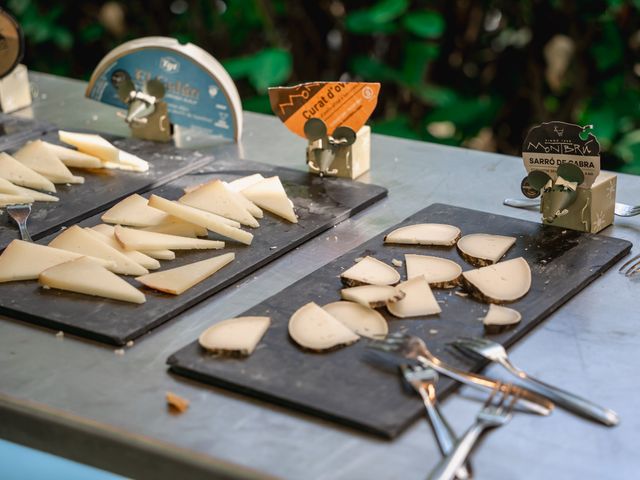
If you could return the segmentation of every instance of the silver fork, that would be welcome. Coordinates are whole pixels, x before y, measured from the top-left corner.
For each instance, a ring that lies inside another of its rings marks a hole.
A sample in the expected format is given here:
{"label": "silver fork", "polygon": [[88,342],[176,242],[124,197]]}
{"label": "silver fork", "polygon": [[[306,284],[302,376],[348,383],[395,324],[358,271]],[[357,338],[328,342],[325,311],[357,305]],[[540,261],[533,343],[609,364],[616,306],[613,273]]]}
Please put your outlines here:
{"label": "silver fork", "polygon": [[[431,353],[427,348],[424,342],[418,337],[403,333],[397,332],[389,334],[383,339],[370,341],[367,348],[371,351],[385,354],[385,359],[401,364],[407,363],[406,359],[414,360],[423,365],[432,367],[436,371],[457,381],[473,387],[490,391],[501,385],[498,381],[481,375],[468,372],[446,364]],[[542,415],[549,415],[553,408],[553,403],[546,398],[532,391],[522,387],[513,387],[518,389],[518,395],[520,399],[520,404],[525,407],[528,411]]]}
{"label": "silver fork", "polygon": [[[452,451],[456,438],[455,434],[450,426],[442,416],[437,406],[436,399],[436,386],[438,379],[438,374],[433,368],[414,365],[401,365],[400,369],[405,380],[422,398],[426,411],[441,451],[444,456],[448,455]],[[462,465],[456,472],[455,477],[459,480],[466,480],[472,477],[469,467]]]}
{"label": "silver fork", "polygon": [[[632,276],[640,271],[640,254],[635,256],[628,261],[623,265],[622,265],[618,271],[628,277]],[[627,270],[625,272],[625,267],[629,266]]]}
{"label": "silver fork", "polygon": [[[540,199],[516,198],[505,198],[502,204],[509,206],[519,208],[535,208],[540,206]],[[640,205],[634,206],[616,202],[615,204],[614,211],[615,215],[623,217],[631,217],[640,214]]]}
{"label": "silver fork", "polygon": [[21,237],[23,241],[33,242],[27,228],[27,220],[31,212],[31,204],[18,204],[7,206],[7,211],[9,215],[18,225]]}
{"label": "silver fork", "polygon": [[618,415],[612,410],[599,406],[588,400],[538,380],[517,367],[511,362],[505,349],[501,344],[485,338],[461,338],[452,343],[463,353],[490,360],[499,364],[512,374],[531,385],[555,403],[582,416],[610,426],[616,425],[619,421]]}
{"label": "silver fork", "polygon": [[457,470],[465,461],[482,433],[486,430],[499,427],[509,422],[512,416],[513,407],[518,398],[512,385],[508,384],[505,389],[495,388],[477,415],[475,423],[466,431],[464,435],[456,444],[452,452],[439,462],[429,476],[428,480],[452,480]]}

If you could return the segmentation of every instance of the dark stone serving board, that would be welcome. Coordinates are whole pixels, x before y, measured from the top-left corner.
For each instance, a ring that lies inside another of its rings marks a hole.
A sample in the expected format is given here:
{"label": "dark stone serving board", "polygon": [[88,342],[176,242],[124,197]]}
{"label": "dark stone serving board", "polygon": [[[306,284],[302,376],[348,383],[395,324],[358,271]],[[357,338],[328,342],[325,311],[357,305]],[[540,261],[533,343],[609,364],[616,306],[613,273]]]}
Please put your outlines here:
{"label": "dark stone serving board", "polygon": [[[214,156],[191,150],[178,149],[172,144],[163,144],[130,138],[118,139],[107,137],[118,147],[150,162],[150,171],[143,173],[129,172],[117,170],[95,170],[71,169],[75,174],[85,177],[85,184],[67,185],[56,185],[59,202],[35,202],[28,223],[29,231],[35,240],[50,234],[63,226],[68,226],[103,210],[132,193],[146,191],[164,184],[182,175],[205,165],[213,160]],[[12,240],[20,237],[17,226],[5,211],[0,216],[0,251],[6,247]],[[59,144],[57,130],[40,137],[50,142]],[[22,143],[8,149],[9,154],[21,147]]]}
{"label": "dark stone serving board", "polygon": [[41,136],[44,133],[55,128],[53,124],[47,122],[31,119],[9,114],[0,113],[0,151],[3,151],[16,145],[20,145],[30,139]]}
{"label": "dark stone serving board", "polygon": [[[169,357],[168,362],[173,372],[207,383],[242,393],[392,439],[423,414],[423,405],[414,393],[403,391],[396,369],[383,369],[365,356],[366,340],[361,340],[351,346],[327,353],[305,353],[289,339],[287,328],[288,319],[297,308],[310,301],[323,305],[340,299],[340,273],[353,264],[356,258],[371,255],[388,263],[393,259],[403,260],[404,253],[432,254],[458,261],[465,270],[473,268],[460,258],[455,248],[382,245],[386,231],[242,314],[271,316],[272,324],[253,355],[246,359],[216,357],[209,354],[194,341]],[[524,256],[532,269],[532,289],[524,298],[512,304],[522,315],[522,322],[509,332],[491,337],[509,347],[523,337],[545,318],[600,275],[631,249],[631,242],[604,236],[581,233],[498,215],[441,204],[433,204],[397,225],[419,223],[447,223],[457,225],[464,234],[484,232],[515,236],[518,240],[504,259]],[[452,352],[446,345],[459,336],[483,336],[483,326],[479,320],[487,310],[487,306],[472,299],[453,294],[453,290],[434,289],[435,297],[441,302],[442,313],[436,316],[401,320],[392,318],[384,309],[379,309],[389,321],[390,332],[404,330],[423,338],[432,352],[447,362],[467,370],[479,370],[485,363],[470,361]],[[444,376],[438,386],[438,393],[445,396],[455,388],[455,383]],[[405,267],[399,271],[406,278]]]}
{"label": "dark stone serving board", "polygon": [[[229,240],[223,250],[213,250],[177,252],[174,261],[161,261],[161,270],[169,269],[231,251],[236,252],[236,259],[213,276],[178,296],[168,295],[144,287],[147,303],[138,305],[53,290],[42,290],[35,281],[0,284],[0,313],[44,326],[112,344],[121,345],[140,336],[204,299],[227,287],[308,240],[386,196],[387,190],[378,186],[336,178],[322,178],[297,170],[273,167],[255,162],[228,159],[216,160],[204,169],[176,180],[151,192],[174,200],[183,193],[184,187],[216,178],[228,180],[255,173],[261,173],[266,176],[279,175],[294,205],[300,222],[293,224],[266,213],[258,229],[246,229],[254,234],[252,245],[247,247]],[[90,226],[101,223],[99,214],[79,223],[83,226]],[[47,244],[55,235],[42,239],[39,243]],[[122,277],[139,286],[132,277]],[[211,233],[209,238],[219,238]]]}

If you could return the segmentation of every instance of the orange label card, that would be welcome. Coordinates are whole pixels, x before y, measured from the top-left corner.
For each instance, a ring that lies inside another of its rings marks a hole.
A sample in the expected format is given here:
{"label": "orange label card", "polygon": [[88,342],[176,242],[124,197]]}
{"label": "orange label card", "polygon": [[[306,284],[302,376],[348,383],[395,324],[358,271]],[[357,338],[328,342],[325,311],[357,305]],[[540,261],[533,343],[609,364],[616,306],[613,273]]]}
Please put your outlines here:
{"label": "orange label card", "polygon": [[272,110],[292,132],[304,138],[304,126],[306,121],[311,118],[320,118],[326,125],[327,131],[330,135],[337,127],[346,126],[357,132],[366,122],[375,108],[380,87],[380,83],[346,82],[310,82],[291,87],[279,87],[269,88],[269,96]]}

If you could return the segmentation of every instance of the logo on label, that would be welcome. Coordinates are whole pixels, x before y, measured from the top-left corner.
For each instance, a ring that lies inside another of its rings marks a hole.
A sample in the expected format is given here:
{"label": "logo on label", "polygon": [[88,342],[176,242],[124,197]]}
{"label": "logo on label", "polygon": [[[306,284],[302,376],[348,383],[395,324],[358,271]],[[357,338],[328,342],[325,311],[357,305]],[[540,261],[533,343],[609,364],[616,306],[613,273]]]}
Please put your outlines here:
{"label": "logo on label", "polygon": [[553,132],[554,131],[559,137],[563,137],[564,132],[564,128],[558,128],[558,126],[554,126]]}
{"label": "logo on label", "polygon": [[175,59],[171,57],[161,57],[160,60],[160,68],[168,73],[175,73],[179,72],[180,68],[179,62]]}
{"label": "logo on label", "polygon": [[374,94],[373,90],[368,86],[367,86],[363,88],[362,93],[363,97],[368,100],[370,100],[372,97],[373,99]]}

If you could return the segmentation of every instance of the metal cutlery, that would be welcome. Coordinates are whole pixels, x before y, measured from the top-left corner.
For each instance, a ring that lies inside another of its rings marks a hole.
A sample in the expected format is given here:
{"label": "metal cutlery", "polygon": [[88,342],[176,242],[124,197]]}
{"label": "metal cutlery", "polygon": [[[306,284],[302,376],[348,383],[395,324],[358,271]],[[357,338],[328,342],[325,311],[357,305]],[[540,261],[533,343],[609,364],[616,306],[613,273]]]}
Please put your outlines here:
{"label": "metal cutlery", "polygon": [[[432,354],[420,338],[402,333],[393,333],[381,340],[372,340],[367,347],[369,352],[374,352],[384,355],[386,361],[394,361],[398,364],[407,363],[405,359],[411,359],[423,365],[432,367],[436,371],[457,381],[473,387],[490,391],[501,385],[498,381],[484,376],[468,372],[446,364]],[[518,389],[519,403],[529,411],[542,415],[547,415],[553,410],[553,403],[546,398],[532,391],[522,387],[513,387]]]}
{"label": "metal cutlery", "polygon": [[[502,204],[517,208],[540,208],[540,199],[516,198],[505,198]],[[635,216],[640,214],[640,205],[636,206],[620,203],[615,203],[614,212],[616,216],[627,217]]]}
{"label": "metal cutlery", "polygon": [[517,388],[509,384],[504,389],[499,387],[495,388],[477,415],[475,422],[457,443],[451,453],[444,458],[434,469],[428,478],[430,480],[451,480],[458,469],[466,460],[480,436],[484,431],[502,426],[510,421],[514,404],[518,399]]}
{"label": "metal cutlery", "polygon": [[[619,272],[624,274],[629,277],[632,276],[640,271],[640,254],[635,256],[628,261],[620,267]],[[627,270],[624,269],[628,266]]]}
{"label": "metal cutlery", "polygon": [[582,416],[609,426],[615,426],[619,421],[618,415],[612,410],[599,406],[588,400],[538,380],[517,367],[511,362],[505,349],[501,344],[485,338],[461,338],[452,343],[461,352],[474,357],[487,359],[499,364],[516,377],[526,382],[538,391],[558,405]]}
{"label": "metal cutlery", "polygon": [[18,224],[19,229],[22,240],[32,242],[32,240],[27,228],[27,220],[31,212],[31,204],[16,204],[7,206],[7,212],[12,219]]}
{"label": "metal cutlery", "polygon": [[[401,365],[400,369],[406,383],[412,387],[422,398],[426,411],[442,454],[445,456],[451,452],[456,441],[456,436],[452,429],[440,412],[437,406],[436,399],[436,392],[435,388],[438,380],[438,374],[433,368],[414,365]],[[455,477],[459,480],[466,480],[472,478],[469,467],[463,465],[455,472]]]}

